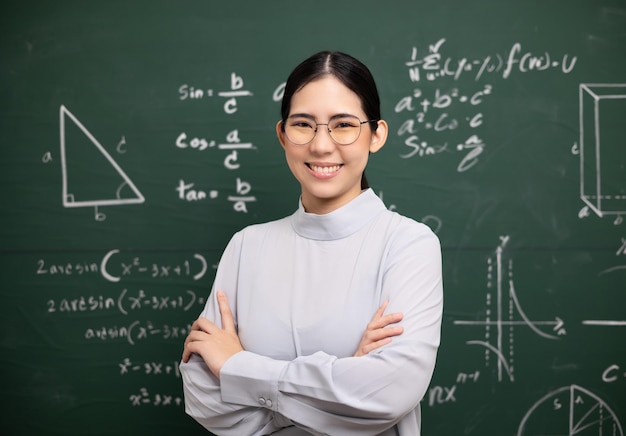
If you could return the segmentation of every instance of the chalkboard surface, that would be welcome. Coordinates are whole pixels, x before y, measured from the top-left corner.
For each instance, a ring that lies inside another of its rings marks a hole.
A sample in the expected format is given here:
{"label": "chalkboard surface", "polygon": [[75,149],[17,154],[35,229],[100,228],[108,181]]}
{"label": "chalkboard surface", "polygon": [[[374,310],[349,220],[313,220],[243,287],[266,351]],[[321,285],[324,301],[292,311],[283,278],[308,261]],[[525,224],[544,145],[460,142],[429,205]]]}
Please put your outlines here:
{"label": "chalkboard surface", "polygon": [[386,147],[371,158],[367,178],[388,207],[429,224],[437,233],[443,245],[445,302],[443,340],[433,381],[423,404],[423,435],[623,435],[626,424],[626,128],[626,5],[623,0],[377,2],[197,1],[4,1],[0,22],[0,194],[0,371],[0,433],[7,435],[202,435],[205,431],[185,414],[178,366],[184,336],[206,300],[220,254],[232,233],[244,226],[289,215],[297,206],[298,186],[287,169],[274,133],[284,79],[298,62],[320,49],[344,50],[367,63],[377,80],[391,133]]}

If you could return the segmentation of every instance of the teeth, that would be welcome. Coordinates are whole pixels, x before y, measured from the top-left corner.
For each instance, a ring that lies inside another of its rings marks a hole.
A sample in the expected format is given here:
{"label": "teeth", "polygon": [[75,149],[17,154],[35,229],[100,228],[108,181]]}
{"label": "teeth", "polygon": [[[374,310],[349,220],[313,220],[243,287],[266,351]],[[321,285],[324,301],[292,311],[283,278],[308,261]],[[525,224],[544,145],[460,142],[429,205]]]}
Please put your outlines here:
{"label": "teeth", "polygon": [[340,165],[330,166],[331,167],[323,166],[325,167],[320,166],[310,165],[311,169],[316,172],[323,173],[330,173],[335,172],[339,170],[341,166]]}

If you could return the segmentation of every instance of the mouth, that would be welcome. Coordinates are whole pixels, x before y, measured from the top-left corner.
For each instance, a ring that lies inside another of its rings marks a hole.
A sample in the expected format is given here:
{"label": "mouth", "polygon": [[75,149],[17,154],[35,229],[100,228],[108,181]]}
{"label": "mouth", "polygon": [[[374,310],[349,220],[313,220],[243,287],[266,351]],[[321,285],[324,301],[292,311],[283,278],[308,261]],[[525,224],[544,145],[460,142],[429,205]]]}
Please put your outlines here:
{"label": "mouth", "polygon": [[323,175],[331,175],[337,172],[341,169],[343,165],[337,165],[339,164],[331,165],[322,165],[316,164],[306,163],[307,166],[312,172]]}

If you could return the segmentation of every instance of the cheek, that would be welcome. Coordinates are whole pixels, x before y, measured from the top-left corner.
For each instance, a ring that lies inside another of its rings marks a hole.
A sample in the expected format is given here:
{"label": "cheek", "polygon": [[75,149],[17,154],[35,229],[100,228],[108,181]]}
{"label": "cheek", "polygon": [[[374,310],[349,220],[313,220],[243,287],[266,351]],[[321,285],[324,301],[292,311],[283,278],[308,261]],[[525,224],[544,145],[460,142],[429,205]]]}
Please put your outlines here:
{"label": "cheek", "polygon": [[362,146],[349,151],[344,154],[344,159],[353,163],[354,164],[361,165],[365,166],[367,164],[369,156],[369,148],[367,144],[363,144]]}
{"label": "cheek", "polygon": [[286,162],[289,168],[294,175],[299,171],[302,171],[303,163],[302,159],[299,154],[291,151],[285,150],[285,156]]}

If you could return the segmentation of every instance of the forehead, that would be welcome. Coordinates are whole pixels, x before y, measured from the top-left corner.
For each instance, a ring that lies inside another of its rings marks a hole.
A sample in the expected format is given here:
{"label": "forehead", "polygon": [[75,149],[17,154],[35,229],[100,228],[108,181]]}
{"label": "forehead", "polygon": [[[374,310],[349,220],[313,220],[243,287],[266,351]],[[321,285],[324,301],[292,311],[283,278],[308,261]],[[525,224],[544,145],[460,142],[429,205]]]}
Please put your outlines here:
{"label": "forehead", "polygon": [[338,113],[344,113],[358,115],[363,115],[362,104],[361,100],[358,95],[351,90],[335,77],[331,75],[327,75],[308,83],[294,94],[291,101],[291,113],[307,113],[315,115],[322,115],[331,116]]}

